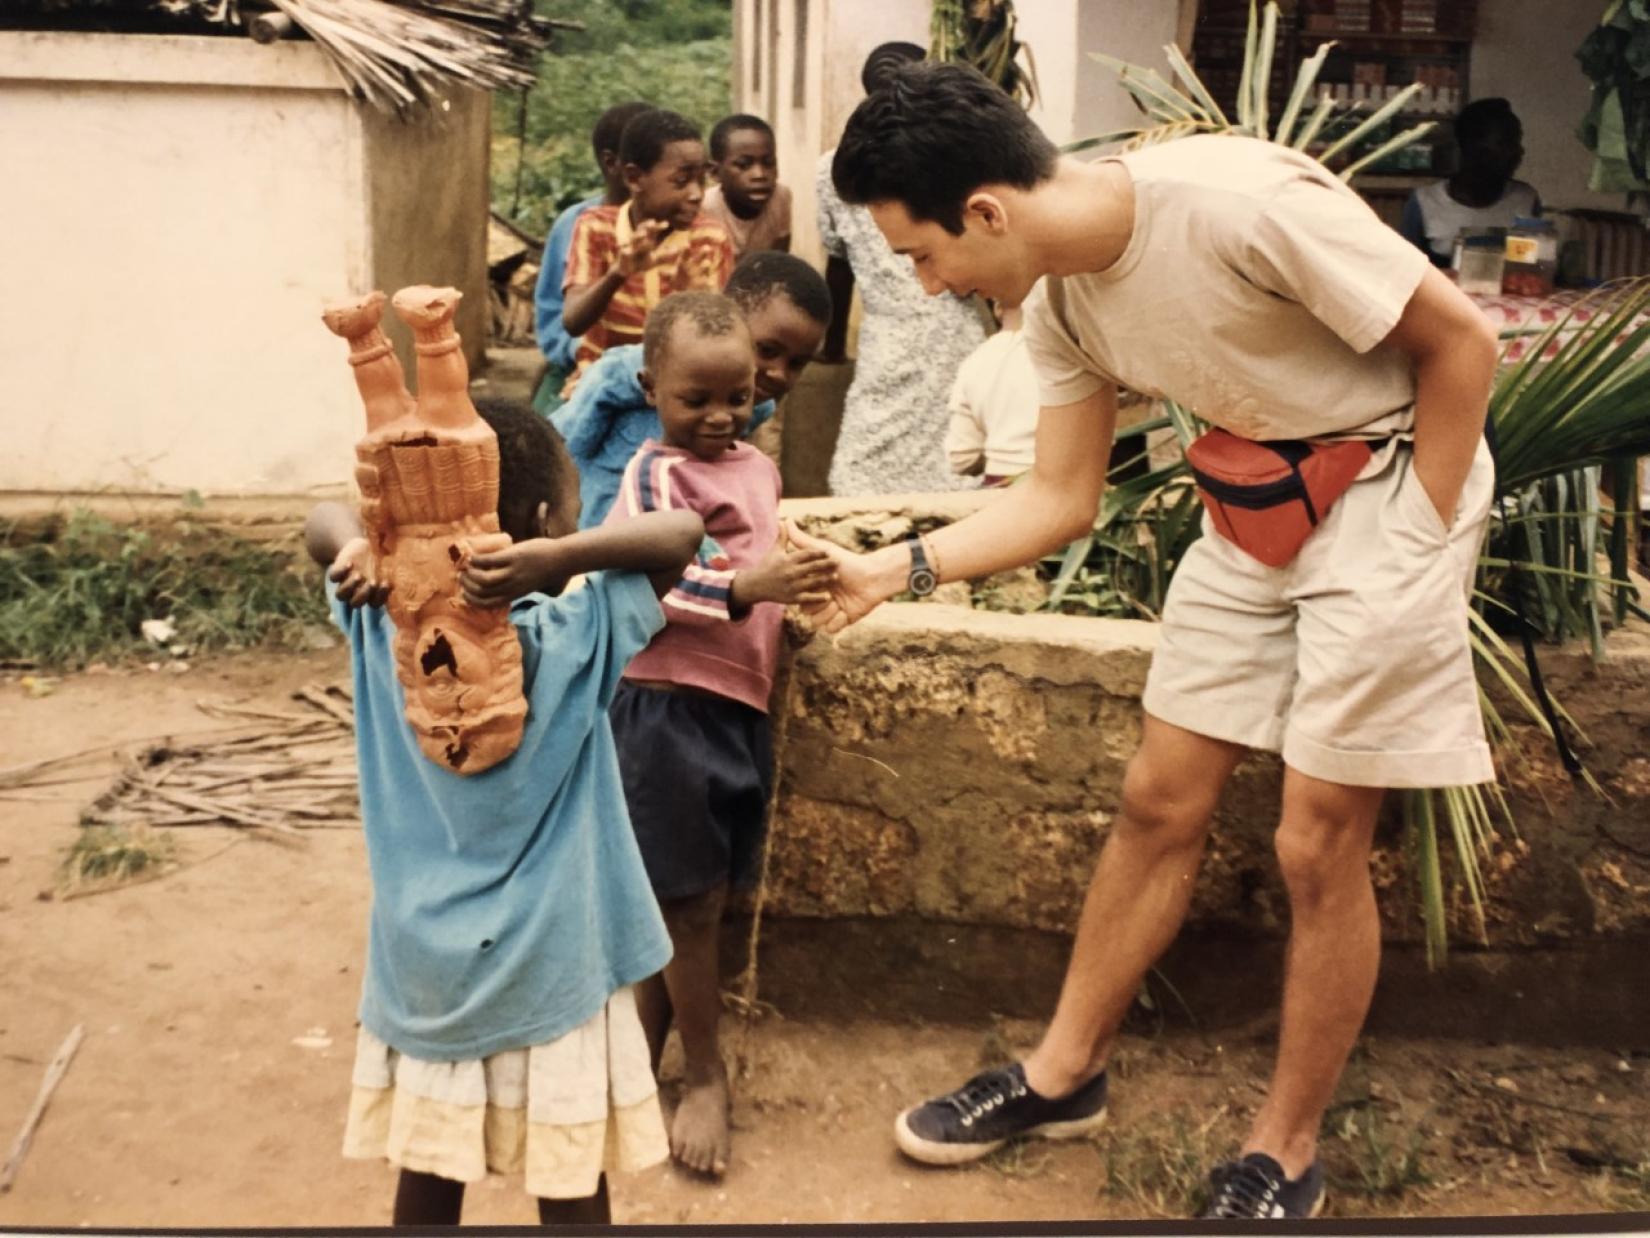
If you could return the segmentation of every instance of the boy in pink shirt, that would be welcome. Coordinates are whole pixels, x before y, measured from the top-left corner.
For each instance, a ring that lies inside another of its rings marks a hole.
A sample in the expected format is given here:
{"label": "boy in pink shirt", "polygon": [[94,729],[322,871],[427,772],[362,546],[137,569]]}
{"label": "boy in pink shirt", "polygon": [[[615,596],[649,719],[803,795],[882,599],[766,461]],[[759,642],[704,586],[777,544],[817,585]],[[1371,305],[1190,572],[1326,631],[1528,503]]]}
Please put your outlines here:
{"label": "boy in pink shirt", "polygon": [[656,1060],[672,1019],[682,1037],[686,1089],[670,1126],[671,1154],[688,1169],[720,1176],[729,1156],[729,1083],[716,1036],[720,1006],[717,941],[727,890],[749,884],[757,874],[773,771],[768,706],[787,604],[823,599],[835,570],[824,551],[789,549],[780,534],[778,470],[765,454],[740,439],[754,400],[756,354],[739,305],[719,293],[680,293],[665,298],[648,318],[640,383],[660,417],[663,441],[647,440],[630,461],[607,524],[663,510],[692,510],[703,518],[707,535],[699,553],[661,604],[668,624],[630,664],[612,704],[611,716],[626,798],[644,862],[675,946],[671,964],[638,990],[638,1007]]}

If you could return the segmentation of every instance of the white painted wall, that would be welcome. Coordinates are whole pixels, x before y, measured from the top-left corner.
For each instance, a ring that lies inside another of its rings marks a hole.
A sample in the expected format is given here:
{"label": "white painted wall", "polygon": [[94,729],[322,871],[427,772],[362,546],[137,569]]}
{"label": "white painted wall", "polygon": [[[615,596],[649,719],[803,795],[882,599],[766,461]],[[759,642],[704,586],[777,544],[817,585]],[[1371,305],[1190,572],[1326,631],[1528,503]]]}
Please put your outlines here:
{"label": "white painted wall", "polygon": [[1471,59],[1471,92],[1474,97],[1506,96],[1524,124],[1526,157],[1519,175],[1535,186],[1548,207],[1624,208],[1624,195],[1593,193],[1586,188],[1593,158],[1575,134],[1589,103],[1589,85],[1573,54],[1604,13],[1605,0],[1479,0],[1478,28]]}
{"label": "white painted wall", "polygon": [[1138,126],[1142,116],[1128,93],[1121,88],[1114,73],[1091,59],[1089,53],[1098,52],[1169,75],[1168,63],[1162,47],[1175,41],[1180,0],[1082,0],[1077,7],[1077,31],[1074,55],[1064,57],[1076,77],[1074,139]]}
{"label": "white painted wall", "polygon": [[[360,116],[324,55],[310,43],[258,46],[247,39],[0,33],[0,166],[27,172],[6,178],[0,256],[9,294],[0,303],[0,422],[7,427],[7,450],[0,454],[0,490],[294,493],[346,483],[364,421],[342,345],[318,321],[323,300],[372,285],[375,244],[396,250],[398,237],[372,234],[367,146]],[[418,154],[437,175],[468,171],[435,136]],[[446,129],[472,142],[474,125]],[[432,274],[442,260],[426,250]],[[392,177],[399,191],[416,182]]]}

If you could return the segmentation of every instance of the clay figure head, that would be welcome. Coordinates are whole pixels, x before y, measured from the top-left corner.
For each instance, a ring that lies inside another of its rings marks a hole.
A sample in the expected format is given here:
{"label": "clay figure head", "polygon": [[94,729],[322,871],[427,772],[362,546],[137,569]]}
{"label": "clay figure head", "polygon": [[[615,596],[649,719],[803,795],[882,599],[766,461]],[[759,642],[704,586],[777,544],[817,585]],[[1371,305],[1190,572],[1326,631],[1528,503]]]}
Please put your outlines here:
{"label": "clay figure head", "polygon": [[497,435],[499,455],[498,519],[501,531],[509,535],[513,541],[566,536],[577,529],[580,506],[576,468],[559,433],[525,403],[498,397],[486,397],[475,400],[476,410]]}
{"label": "clay figure head", "polygon": [[717,179],[729,209],[741,219],[754,219],[772,198],[777,180],[777,159],[775,137],[767,122],[753,115],[736,114],[719,121],[710,135],[711,170]]}
{"label": "clay figure head", "polygon": [[910,257],[929,295],[979,293],[1011,305],[1021,304],[1041,274],[1041,256],[1029,246],[1025,228],[1019,226],[1036,191],[1055,175],[1059,151],[1013,99],[970,65],[923,63],[900,68],[854,110],[832,162],[833,183],[843,202],[865,205],[894,251]]}
{"label": "clay figure head", "polygon": [[602,174],[605,190],[605,200],[610,204],[619,204],[628,200],[629,192],[624,179],[620,148],[623,131],[627,124],[639,114],[653,109],[651,104],[637,100],[620,103],[608,108],[596,121],[591,134],[592,148],[596,163]]}
{"label": "clay figure head", "polygon": [[637,115],[625,127],[620,147],[624,179],[631,197],[631,223],[638,225],[649,220],[665,222],[672,228],[689,228],[701,209],[708,166],[705,149],[699,129],[684,116],[664,109],[654,109]]}
{"label": "clay figure head", "polygon": [[735,268],[723,292],[738,304],[749,326],[756,358],[755,390],[757,400],[779,400],[788,394],[820,346],[832,316],[832,302],[824,279],[805,261],[793,255],[777,251],[759,251],[746,255]]}
{"label": "clay figure head", "polygon": [[750,420],[754,395],[755,359],[750,332],[736,303],[724,294],[690,292],[668,295],[649,315],[643,341],[643,368],[638,377],[651,405],[658,411],[665,443],[710,461],[722,455],[742,436]]}

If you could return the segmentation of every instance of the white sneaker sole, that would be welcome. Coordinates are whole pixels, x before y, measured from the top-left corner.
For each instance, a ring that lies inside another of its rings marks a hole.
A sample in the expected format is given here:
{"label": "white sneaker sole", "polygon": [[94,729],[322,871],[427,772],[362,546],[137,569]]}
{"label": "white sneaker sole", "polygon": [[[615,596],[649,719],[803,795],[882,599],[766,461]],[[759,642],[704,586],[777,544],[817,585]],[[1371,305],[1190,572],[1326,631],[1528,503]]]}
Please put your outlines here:
{"label": "white sneaker sole", "polygon": [[[907,1120],[914,1107],[899,1114],[894,1123],[895,1143],[905,1155],[921,1163],[943,1166],[964,1164],[984,1158],[1008,1142],[1007,1138],[984,1142],[960,1144],[934,1141],[923,1138],[911,1129]],[[1080,1138],[1101,1129],[1106,1122],[1107,1110],[1103,1108],[1093,1115],[1068,1121],[1043,1123],[1023,1131],[1017,1138],[1033,1137],[1057,1140]]]}

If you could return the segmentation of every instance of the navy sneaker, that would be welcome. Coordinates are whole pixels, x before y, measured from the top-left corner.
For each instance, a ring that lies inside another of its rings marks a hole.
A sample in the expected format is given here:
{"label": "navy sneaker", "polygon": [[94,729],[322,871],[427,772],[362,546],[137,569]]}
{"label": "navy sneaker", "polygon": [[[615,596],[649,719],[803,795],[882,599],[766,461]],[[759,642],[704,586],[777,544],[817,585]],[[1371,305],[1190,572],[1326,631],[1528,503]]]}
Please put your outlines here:
{"label": "navy sneaker", "polygon": [[1209,1205],[1203,1214],[1204,1219],[1307,1219],[1319,1216],[1325,1201],[1324,1177],[1321,1164],[1315,1161],[1298,1179],[1287,1179],[1280,1164],[1266,1154],[1257,1152],[1216,1166],[1210,1176],[1211,1193]]}
{"label": "navy sneaker", "polygon": [[1029,1088],[1021,1063],[979,1074],[955,1091],[904,1111],[895,1121],[895,1138],[900,1149],[909,1157],[928,1164],[954,1165],[982,1158],[1015,1137],[1032,1135],[1057,1139],[1078,1137],[1098,1129],[1105,1122],[1107,1085],[1104,1071],[1068,1096],[1051,1101]]}

